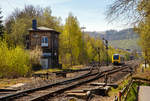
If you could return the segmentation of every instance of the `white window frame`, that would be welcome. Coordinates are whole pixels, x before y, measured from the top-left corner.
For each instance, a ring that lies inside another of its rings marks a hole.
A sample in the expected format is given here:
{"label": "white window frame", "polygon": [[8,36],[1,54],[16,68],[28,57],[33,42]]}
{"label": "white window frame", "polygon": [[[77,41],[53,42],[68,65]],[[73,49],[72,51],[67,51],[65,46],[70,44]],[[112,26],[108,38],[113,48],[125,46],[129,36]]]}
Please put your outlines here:
{"label": "white window frame", "polygon": [[[42,36],[41,45],[43,47],[48,47],[48,37],[46,36]],[[47,42],[46,40],[47,38]]]}

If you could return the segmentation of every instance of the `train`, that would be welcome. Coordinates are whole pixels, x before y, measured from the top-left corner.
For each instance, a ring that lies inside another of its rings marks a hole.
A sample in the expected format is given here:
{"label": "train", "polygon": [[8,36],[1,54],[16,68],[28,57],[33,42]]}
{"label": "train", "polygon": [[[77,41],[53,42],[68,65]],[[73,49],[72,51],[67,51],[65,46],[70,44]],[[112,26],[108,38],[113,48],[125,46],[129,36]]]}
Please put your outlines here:
{"label": "train", "polygon": [[124,64],[124,56],[119,54],[113,54],[112,57],[112,64],[115,65],[120,65]]}

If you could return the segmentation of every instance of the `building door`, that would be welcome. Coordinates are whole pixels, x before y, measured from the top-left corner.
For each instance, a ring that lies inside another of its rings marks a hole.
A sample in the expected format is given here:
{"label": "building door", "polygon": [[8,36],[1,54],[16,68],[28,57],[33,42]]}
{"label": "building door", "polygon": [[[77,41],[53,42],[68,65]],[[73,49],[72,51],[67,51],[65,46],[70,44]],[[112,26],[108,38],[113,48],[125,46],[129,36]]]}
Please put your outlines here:
{"label": "building door", "polygon": [[49,60],[49,68],[52,68],[52,61],[50,57]]}
{"label": "building door", "polygon": [[41,59],[41,63],[42,69],[48,69],[48,59]]}

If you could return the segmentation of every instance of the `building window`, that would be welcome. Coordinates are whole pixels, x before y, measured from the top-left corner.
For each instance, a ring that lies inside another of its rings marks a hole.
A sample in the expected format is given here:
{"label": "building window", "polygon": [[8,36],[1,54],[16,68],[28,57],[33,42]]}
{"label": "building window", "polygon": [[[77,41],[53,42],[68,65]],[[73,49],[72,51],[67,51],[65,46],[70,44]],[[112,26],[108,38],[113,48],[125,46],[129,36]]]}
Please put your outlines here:
{"label": "building window", "polygon": [[48,37],[47,36],[43,36],[42,39],[42,41],[41,46],[44,47],[48,47]]}
{"label": "building window", "polygon": [[58,40],[56,38],[54,41],[54,47],[57,48],[58,46]]}

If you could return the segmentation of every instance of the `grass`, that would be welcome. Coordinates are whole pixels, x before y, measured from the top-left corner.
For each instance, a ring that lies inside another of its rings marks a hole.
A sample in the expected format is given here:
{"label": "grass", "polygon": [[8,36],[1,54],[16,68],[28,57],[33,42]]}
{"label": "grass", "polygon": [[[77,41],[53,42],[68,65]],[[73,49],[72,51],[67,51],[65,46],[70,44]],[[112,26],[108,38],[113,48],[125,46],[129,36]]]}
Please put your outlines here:
{"label": "grass", "polygon": [[142,72],[142,69],[141,64],[140,66],[137,70],[136,74],[134,75],[133,76],[133,77],[137,77],[149,79],[150,81],[150,67],[148,68],[144,68],[144,72]]}
{"label": "grass", "polygon": [[[127,101],[136,101],[137,99],[138,90],[137,92],[138,83],[136,82],[134,82],[131,87],[129,93],[127,95]],[[140,83],[140,86],[150,86],[150,84],[146,83]]]}
{"label": "grass", "polygon": [[109,96],[117,96],[119,92],[120,91],[128,84],[129,80],[129,78],[125,80],[123,80],[123,81],[118,83],[118,88],[116,88],[116,89],[111,87],[111,89],[108,93]]}
{"label": "grass", "polygon": [[35,73],[39,74],[37,73],[44,73],[42,74],[49,72],[55,72],[62,71],[62,69],[49,69],[47,70],[40,70],[33,73],[37,74]]}
{"label": "grass", "polygon": [[31,78],[26,78],[20,77],[22,78],[12,79],[5,79],[7,78],[3,79],[0,79],[0,88],[4,88],[14,85],[18,83],[24,83],[31,82]]}
{"label": "grass", "polygon": [[[134,82],[131,87],[129,92],[127,96],[127,101],[136,101],[137,99],[136,100],[137,95],[137,91],[138,83],[136,82]],[[144,68],[144,72],[142,72],[142,69],[141,64],[140,66],[137,70],[136,74],[134,75],[133,76],[133,77],[142,78],[149,79],[150,81],[150,68]],[[140,82],[140,86],[150,86],[150,84],[146,82],[142,82],[141,84]]]}
{"label": "grass", "polygon": [[131,87],[129,93],[127,95],[127,101],[135,101],[136,100],[136,96],[138,92],[137,89],[138,85],[134,82]]}
{"label": "grass", "polygon": [[72,66],[72,68],[70,69],[76,70],[77,69],[81,69],[85,67],[84,65],[75,65],[77,66]]}
{"label": "grass", "polygon": [[57,68],[45,70],[41,70],[34,72],[35,74],[38,73],[44,73],[42,74],[49,72],[55,72],[62,71],[68,69],[75,70],[80,69],[84,67],[84,65],[75,65],[77,66],[73,66],[70,68],[65,68],[59,69]]}

